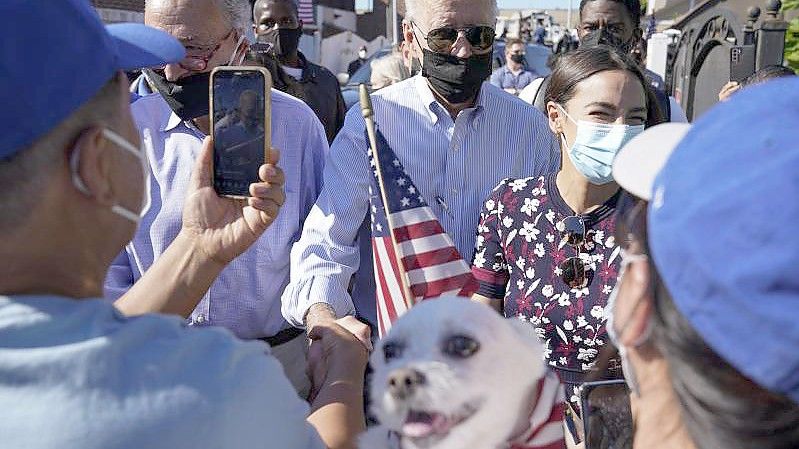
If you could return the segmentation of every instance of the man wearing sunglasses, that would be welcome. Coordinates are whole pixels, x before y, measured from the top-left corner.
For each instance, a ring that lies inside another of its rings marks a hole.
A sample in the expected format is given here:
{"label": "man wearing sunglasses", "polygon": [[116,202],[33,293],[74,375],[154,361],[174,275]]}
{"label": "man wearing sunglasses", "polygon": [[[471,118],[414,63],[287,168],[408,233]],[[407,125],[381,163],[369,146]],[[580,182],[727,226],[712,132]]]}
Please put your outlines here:
{"label": "man wearing sunglasses", "polygon": [[[116,298],[128,291],[164,252],[177,235],[191,169],[209,132],[209,79],[211,70],[221,65],[240,65],[248,46],[244,32],[252,27],[249,0],[147,0],[145,12],[145,23],[169,33],[186,47],[186,58],[154,70],[146,70],[133,87],[141,97],[132,104],[132,112],[152,166],[152,205],[131,242],[113,263],[105,283],[107,296]],[[304,398],[311,387],[306,373],[305,342],[302,331],[289,325],[280,314],[280,296],[289,279],[289,248],[299,236],[302,224],[321,187],[321,171],[328,148],[324,130],[311,109],[299,100],[274,89],[271,93],[272,113],[272,145],[281,152],[279,165],[285,173],[285,202],[276,220],[261,239],[224,269],[199,302],[187,302],[180,304],[131,304],[132,312],[165,311],[186,317],[190,326],[224,326],[241,339],[261,339],[273,346],[275,355],[284,365],[287,375]]]}
{"label": "man wearing sunglasses", "polygon": [[[496,0],[407,0],[403,32],[405,42],[422,58],[421,74],[380,90],[372,96],[376,124],[463,257],[471,261],[480,206],[485,197],[501,179],[516,174],[549,173],[559,166],[559,157],[551,152],[555,143],[542,114],[485,81],[490,76],[496,12]],[[369,208],[371,169],[368,161],[364,119],[358,107],[348,112],[344,127],[332,145],[330,158],[325,168],[323,190],[310,214],[302,237],[292,250],[292,281],[283,295],[283,315],[295,326],[314,326],[355,312],[348,290],[350,279],[362,264],[372,263],[361,259],[356,236]]]}

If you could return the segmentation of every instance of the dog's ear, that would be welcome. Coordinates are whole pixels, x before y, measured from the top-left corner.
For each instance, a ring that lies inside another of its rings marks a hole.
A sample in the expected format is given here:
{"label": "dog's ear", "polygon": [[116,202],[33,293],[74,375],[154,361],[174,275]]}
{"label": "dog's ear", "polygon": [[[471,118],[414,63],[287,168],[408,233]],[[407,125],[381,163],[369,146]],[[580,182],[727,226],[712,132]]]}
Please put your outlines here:
{"label": "dog's ear", "polygon": [[512,328],[517,338],[524,353],[532,357],[532,364],[531,368],[536,367],[537,369],[530,373],[537,377],[543,376],[545,368],[544,351],[544,345],[538,336],[534,325],[514,317],[506,319],[507,324]]}

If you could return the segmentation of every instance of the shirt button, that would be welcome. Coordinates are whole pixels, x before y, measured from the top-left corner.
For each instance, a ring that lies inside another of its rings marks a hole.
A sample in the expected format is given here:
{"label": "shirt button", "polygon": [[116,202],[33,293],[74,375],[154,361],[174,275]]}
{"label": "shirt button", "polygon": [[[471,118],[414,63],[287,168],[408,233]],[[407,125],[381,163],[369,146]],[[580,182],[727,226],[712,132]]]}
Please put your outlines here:
{"label": "shirt button", "polygon": [[452,194],[455,195],[459,192],[457,190],[456,188],[452,188],[451,191]]}
{"label": "shirt button", "polygon": [[198,315],[195,320],[196,323],[198,324],[202,324],[206,322],[206,317],[203,315]]}

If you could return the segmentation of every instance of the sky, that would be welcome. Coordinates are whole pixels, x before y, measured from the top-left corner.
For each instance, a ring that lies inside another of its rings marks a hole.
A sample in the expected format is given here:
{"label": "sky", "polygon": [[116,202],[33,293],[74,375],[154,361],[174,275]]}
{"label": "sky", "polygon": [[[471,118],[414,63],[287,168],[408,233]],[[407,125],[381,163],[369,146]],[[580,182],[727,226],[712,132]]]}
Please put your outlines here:
{"label": "sky", "polygon": [[[524,9],[543,9],[568,8],[569,0],[498,0],[498,4],[500,9],[508,8],[509,9],[519,8]],[[368,4],[370,0],[356,0],[356,5]],[[580,0],[574,0],[574,6],[576,7]]]}

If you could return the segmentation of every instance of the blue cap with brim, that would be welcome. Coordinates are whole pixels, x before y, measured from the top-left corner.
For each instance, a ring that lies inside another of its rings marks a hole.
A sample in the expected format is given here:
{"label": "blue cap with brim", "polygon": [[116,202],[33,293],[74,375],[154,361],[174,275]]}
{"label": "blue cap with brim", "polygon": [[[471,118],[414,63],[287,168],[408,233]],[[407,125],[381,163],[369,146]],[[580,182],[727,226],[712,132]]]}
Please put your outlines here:
{"label": "blue cap with brim", "polygon": [[185,50],[181,44],[166,33],[141,24],[123,24],[104,26],[87,0],[53,0],[45,2],[26,0],[3,0],[0,4],[0,103],[0,121],[6,129],[0,136],[0,159],[8,158],[25,148],[54,128],[97,93],[117,72],[157,66],[179,61],[185,56]]}
{"label": "blue cap with brim", "polygon": [[701,117],[676,148],[654,182],[649,214],[649,243],[656,266],[678,309],[713,350],[744,375],[765,389],[783,394],[799,404],[799,327],[796,316],[799,306],[799,128],[799,79],[791,78],[745,89]]}

